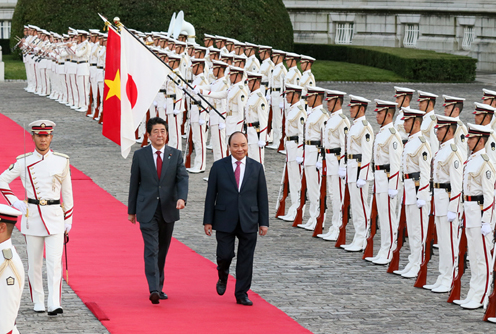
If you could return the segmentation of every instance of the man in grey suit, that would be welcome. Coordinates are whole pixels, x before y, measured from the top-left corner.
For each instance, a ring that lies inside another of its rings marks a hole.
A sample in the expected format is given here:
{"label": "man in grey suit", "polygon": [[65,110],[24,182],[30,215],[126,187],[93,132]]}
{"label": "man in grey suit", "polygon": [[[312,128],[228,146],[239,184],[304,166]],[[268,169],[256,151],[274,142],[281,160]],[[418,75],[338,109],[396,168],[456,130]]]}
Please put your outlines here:
{"label": "man in grey suit", "polygon": [[246,136],[240,132],[234,132],[229,139],[229,147],[231,155],[214,163],[209,174],[208,187],[205,201],[204,222],[203,221],[205,233],[210,236],[212,233],[212,229],[216,230],[218,275],[219,279],[216,286],[218,295],[223,295],[226,290],[230,264],[234,255],[234,249],[235,237],[239,240],[236,270],[236,280],[235,295],[237,303],[249,306],[254,305],[249,299],[247,293],[251,285],[253,266],[253,259],[257,237],[257,232],[262,236],[266,235],[269,224],[268,195],[263,165],[253,159],[247,157],[248,145]]}
{"label": "man in grey suit", "polygon": [[144,243],[145,272],[149,287],[150,294],[149,299],[154,305],[169,297],[163,292],[165,261],[170,244],[175,221],[179,220],[179,211],[185,207],[188,193],[188,174],[183,163],[181,151],[170,147],[166,145],[167,135],[166,121],[158,117],[150,119],[147,123],[147,133],[152,144],[138,150],[134,153],[132,164],[128,203],[128,220],[134,224],[139,220]]}

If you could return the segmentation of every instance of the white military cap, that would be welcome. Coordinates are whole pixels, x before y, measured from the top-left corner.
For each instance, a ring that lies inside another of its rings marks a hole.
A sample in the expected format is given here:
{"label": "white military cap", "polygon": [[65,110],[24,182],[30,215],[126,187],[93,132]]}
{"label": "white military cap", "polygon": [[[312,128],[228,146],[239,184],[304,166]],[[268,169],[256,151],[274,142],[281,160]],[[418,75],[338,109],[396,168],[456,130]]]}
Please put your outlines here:
{"label": "white military cap", "polygon": [[169,61],[172,61],[181,60],[181,56],[171,53],[169,54],[168,55]]}
{"label": "white military cap", "polygon": [[234,55],[234,57],[235,61],[239,61],[243,60],[246,61],[247,59],[247,57],[243,54],[241,55]]}
{"label": "white military cap", "polygon": [[496,108],[489,106],[491,105],[475,102],[475,112],[474,110],[473,114],[494,114],[496,110]]}
{"label": "white military cap", "polygon": [[244,69],[239,67],[233,66],[229,66],[230,70],[230,72],[231,74],[236,73],[244,73]]}
{"label": "white military cap", "polygon": [[285,56],[286,54],[287,53],[281,50],[277,50],[273,49],[272,52],[272,56],[278,55]]}
{"label": "white military cap", "polygon": [[78,34],[85,35],[89,35],[89,32],[84,30],[77,30]]}
{"label": "white military cap", "polygon": [[218,40],[224,40],[224,41],[228,38],[219,35],[215,35],[215,39]]}
{"label": "white military cap", "polygon": [[232,38],[226,38],[225,41],[226,39],[226,44],[235,44],[236,40]]}
{"label": "white military cap", "polygon": [[204,34],[204,39],[213,39],[216,37],[214,35],[206,34]]}
{"label": "white military cap", "polygon": [[494,131],[488,126],[478,125],[471,123],[467,123],[468,133],[465,138],[477,137],[484,136],[484,137],[488,137]]}
{"label": "white military cap", "polygon": [[30,27],[26,25],[22,26],[25,28],[23,29],[28,29]]}
{"label": "white military cap", "polygon": [[221,50],[217,48],[209,48],[209,53],[220,53]]}
{"label": "white military cap", "polygon": [[465,100],[466,99],[462,98],[445,95],[443,95],[444,101],[443,107],[444,106],[448,106],[453,104],[462,103],[462,105]]}
{"label": "white military cap", "polygon": [[418,102],[428,100],[433,100],[435,101],[438,96],[434,94],[427,92],[423,92],[425,91],[418,90],[419,98],[418,97]]}
{"label": "white military cap", "polygon": [[30,25],[30,28],[33,29],[37,30],[38,32],[40,29],[40,28],[34,25]]}
{"label": "white military cap", "polygon": [[307,96],[314,95],[324,95],[326,91],[325,89],[318,87],[308,87],[307,92]]}
{"label": "white military cap", "polygon": [[198,45],[200,44],[195,44],[194,46],[195,50],[202,51],[206,51],[207,49],[208,48]]}
{"label": "white military cap", "polygon": [[300,55],[295,53],[286,53],[285,58],[286,60],[291,59],[299,60],[300,59]]}
{"label": "white military cap", "polygon": [[187,44],[188,43],[184,42],[178,40],[176,41],[175,42],[176,46],[178,45],[183,46],[187,46]]}
{"label": "white military cap", "polygon": [[413,89],[402,87],[394,86],[395,92],[394,98],[395,97],[397,97],[407,95],[414,95],[412,94],[416,91]]}
{"label": "white military cap", "polygon": [[67,38],[71,37],[67,34],[63,34],[63,36],[62,34],[63,38]]}
{"label": "white military cap", "polygon": [[487,89],[483,89],[483,100],[490,99],[495,99],[496,97],[496,91],[489,90]]}
{"label": "white military cap", "polygon": [[301,93],[303,91],[303,87],[299,86],[300,85],[286,84],[285,87],[286,88],[284,92],[284,94],[286,94],[292,92],[297,92]]}
{"label": "white military cap", "polygon": [[313,63],[316,59],[312,57],[304,55],[300,55],[301,59],[300,62],[311,62]]}
{"label": "white military cap", "polygon": [[191,58],[192,65],[190,66],[195,66],[195,65],[203,63],[203,64],[205,63],[205,59],[201,58]]}
{"label": "white military cap", "polygon": [[229,65],[226,63],[222,61],[214,60],[212,62],[212,68],[220,67],[227,68]]}
{"label": "white military cap", "polygon": [[257,80],[257,79],[261,80],[263,76],[261,73],[251,72],[247,72],[247,79],[248,81],[253,80]]}
{"label": "white military cap", "polygon": [[245,44],[245,48],[258,48],[259,46],[255,44],[247,42]]}
{"label": "white military cap", "polygon": [[259,52],[260,52],[268,50],[272,50],[272,47],[271,46],[259,45],[258,48],[259,48]]}
{"label": "white military cap", "polygon": [[436,114],[437,122],[435,128],[439,128],[445,126],[451,125],[454,124],[458,124],[458,119],[456,118],[450,117],[443,115]]}
{"label": "white military cap", "polygon": [[327,95],[325,100],[327,101],[338,98],[343,97],[348,93],[346,93],[341,91],[333,90],[326,90]]}
{"label": "white military cap", "polygon": [[413,117],[423,117],[425,114],[425,112],[420,110],[409,108],[411,107],[402,107],[401,109],[403,113],[403,115],[402,120],[406,120]]}
{"label": "white military cap", "polygon": [[0,223],[7,223],[16,224],[18,216],[22,215],[23,214],[19,211],[9,206],[4,204],[0,204]]}
{"label": "white military cap", "polygon": [[234,57],[234,54],[229,54],[221,53],[221,57],[222,59],[227,58],[232,59],[233,61]]}
{"label": "white military cap", "polygon": [[49,32],[44,29],[40,29],[40,31],[44,34],[49,35]]}
{"label": "white military cap", "polygon": [[56,125],[55,123],[49,120],[39,120],[32,122],[28,125],[31,129],[32,133],[39,134],[51,134],[53,130]]}
{"label": "white military cap", "polygon": [[382,110],[391,108],[395,108],[398,104],[395,102],[387,101],[376,99],[375,98],[376,108],[373,110],[376,112],[382,111]]}
{"label": "white military cap", "polygon": [[97,29],[89,29],[89,32],[92,34],[98,34],[99,32],[99,30]]}
{"label": "white military cap", "polygon": [[359,96],[351,95],[350,93],[349,98],[350,96],[350,101],[348,105],[349,106],[367,106],[371,101],[365,98]]}

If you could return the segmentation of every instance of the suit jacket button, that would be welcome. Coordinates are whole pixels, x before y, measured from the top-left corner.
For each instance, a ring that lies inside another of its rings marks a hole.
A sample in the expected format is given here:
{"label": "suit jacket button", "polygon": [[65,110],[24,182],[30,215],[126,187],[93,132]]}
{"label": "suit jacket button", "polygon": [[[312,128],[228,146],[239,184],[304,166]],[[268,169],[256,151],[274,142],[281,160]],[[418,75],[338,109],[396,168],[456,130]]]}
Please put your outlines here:
{"label": "suit jacket button", "polygon": [[161,189],[161,186],[159,186],[159,189]]}
{"label": "suit jacket button", "polygon": [[157,197],[157,201],[158,200],[161,198]]}

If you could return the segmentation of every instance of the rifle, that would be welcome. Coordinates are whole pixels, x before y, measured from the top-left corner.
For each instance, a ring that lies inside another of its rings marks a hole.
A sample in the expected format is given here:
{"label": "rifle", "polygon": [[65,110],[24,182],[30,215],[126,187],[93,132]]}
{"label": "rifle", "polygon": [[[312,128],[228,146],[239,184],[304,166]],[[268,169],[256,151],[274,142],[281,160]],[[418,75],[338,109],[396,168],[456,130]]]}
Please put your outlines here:
{"label": "rifle", "polygon": [[455,300],[460,300],[461,282],[461,278],[466,268],[467,242],[465,231],[465,215],[464,213],[459,227],[459,234],[458,253],[455,258],[455,265],[453,268],[453,277],[450,294],[447,302],[451,303]]}
{"label": "rifle", "polygon": [[342,223],[340,227],[339,228],[339,233],[335,246],[337,248],[346,243],[346,228],[350,215],[350,196],[347,182],[345,182],[345,186],[344,195],[341,207]]}
{"label": "rifle", "polygon": [[276,204],[276,213],[275,217],[278,218],[279,216],[283,216],[285,212],[285,202],[289,192],[289,179],[287,166],[287,162],[285,162],[284,167],[283,174]]}
{"label": "rifle", "polygon": [[318,234],[322,234],[326,211],[327,209],[327,200],[326,202],[327,194],[327,183],[326,185],[327,177],[327,169],[325,155],[325,151],[324,147],[321,147],[322,163],[322,167],[321,178],[322,176],[320,191],[320,210],[319,215],[317,218],[317,222],[312,236],[316,238]]}
{"label": "rifle", "polygon": [[296,216],[292,226],[296,228],[298,224],[302,224],[303,214],[303,210],[305,205],[306,199],[307,186],[306,183],[306,175],[304,169],[303,170],[301,182],[300,200],[300,204],[297,210]]}
{"label": "rifle", "polygon": [[271,100],[269,111],[268,117],[267,130],[267,135],[271,134],[272,130],[272,125],[273,113],[272,102]]}
{"label": "rifle", "polygon": [[[496,255],[493,250],[493,258],[492,256],[493,265],[493,270],[491,274],[492,276],[492,292],[490,296],[488,298],[486,294],[486,296],[484,300],[484,305],[485,311],[483,319],[484,321],[488,321],[489,318],[493,318],[496,317],[496,291],[495,287],[496,271],[496,263],[495,261]],[[496,236],[493,236],[493,238],[496,238]],[[494,243],[493,245],[493,249],[494,249]]]}
{"label": "rifle", "polygon": [[[142,144],[141,143],[141,147],[143,147],[147,145],[148,145],[148,134],[146,130],[145,131]],[[147,124],[150,118],[150,111],[148,110],[146,114],[146,122]]]}
{"label": "rifle", "polygon": [[277,150],[278,152],[280,151],[284,151],[285,147],[284,142],[285,144],[285,112],[284,110],[285,109],[281,110],[283,115],[282,120],[282,134],[280,140],[279,146]]}
{"label": "rifle", "polygon": [[400,251],[405,241],[406,229],[406,217],[405,206],[406,208],[405,199],[405,194],[403,190],[403,195],[401,209],[400,217],[399,219],[398,230],[396,234],[396,247],[393,253],[392,258],[388,267],[387,273],[392,273],[399,268]]}
{"label": "rifle", "polygon": [[94,101],[92,86],[90,84],[89,99],[88,109],[85,115],[86,116],[90,116],[91,114],[92,109],[92,105]]}
{"label": "rifle", "polygon": [[[192,132],[192,128],[193,127],[189,126],[187,145],[185,161],[184,164],[186,168],[191,168],[191,155],[193,151]],[[200,131],[202,131],[201,129],[201,125],[200,127]]]}
{"label": "rifle", "polygon": [[[366,240],[366,245],[362,259],[364,259],[368,257],[373,257],[373,239],[376,233],[377,229],[377,217],[378,217],[376,197],[375,188],[374,186],[373,200],[372,201],[370,217],[368,229],[368,236]],[[388,201],[390,200],[388,197]]]}
{"label": "rifle", "polygon": [[424,258],[419,271],[414,287],[421,288],[426,284],[427,272],[427,266],[433,254],[434,237],[436,233],[435,225],[434,206],[434,196],[432,196],[431,203],[431,208],[429,218],[427,231],[426,240],[424,244],[424,253],[423,251]]}

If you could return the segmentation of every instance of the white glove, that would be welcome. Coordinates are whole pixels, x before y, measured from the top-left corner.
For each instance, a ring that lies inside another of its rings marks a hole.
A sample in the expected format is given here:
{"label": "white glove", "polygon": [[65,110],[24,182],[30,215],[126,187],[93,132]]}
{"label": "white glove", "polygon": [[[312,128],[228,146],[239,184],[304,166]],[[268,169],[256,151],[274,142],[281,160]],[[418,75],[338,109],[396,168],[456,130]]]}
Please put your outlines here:
{"label": "white glove", "polygon": [[271,103],[271,95],[269,93],[266,95],[266,99],[269,104]]}
{"label": "white glove", "polygon": [[181,113],[181,111],[177,109],[174,109],[173,111],[174,115],[177,115]]}
{"label": "white glove", "polygon": [[153,101],[153,105],[156,107],[158,105],[157,101]]}
{"label": "white glove", "polygon": [[199,87],[195,87],[194,89],[194,93],[198,95],[200,94],[200,88]]}
{"label": "white glove", "polygon": [[218,126],[219,130],[225,129],[226,125],[225,123],[219,123]]}
{"label": "white glove", "polygon": [[492,232],[492,231],[491,227],[489,223],[482,222],[481,230],[481,234],[485,236],[490,233]]}
{"label": "white glove", "polygon": [[296,157],[296,159],[295,159],[298,164],[302,164],[304,161],[303,157],[298,157],[300,156]]}
{"label": "white glove", "polygon": [[65,233],[67,233],[67,235],[70,231],[72,227],[72,224],[65,223]]}
{"label": "white glove", "polygon": [[347,171],[345,167],[339,167],[338,174],[341,179],[345,179],[346,177],[346,173]]}
{"label": "white glove", "polygon": [[397,196],[398,192],[398,190],[393,189],[389,189],[388,192],[389,197],[392,199],[393,199]]}
{"label": "white glove", "polygon": [[322,163],[319,161],[315,163],[317,164],[315,165],[317,169],[321,169],[322,167]]}
{"label": "white glove", "polygon": [[457,217],[457,213],[450,211],[448,211],[447,214],[447,218],[448,222],[453,222]]}
{"label": "white glove", "polygon": [[284,109],[284,102],[281,102],[279,105],[280,110],[281,109]]}
{"label": "white glove", "polygon": [[203,119],[199,119],[198,124],[199,122],[200,127],[201,126],[205,124],[205,120]]}
{"label": "white glove", "polygon": [[417,202],[417,206],[419,209],[426,205],[426,201],[424,200],[418,199]]}
{"label": "white glove", "polygon": [[260,148],[264,148],[266,144],[267,143],[261,140],[258,141],[258,145]]}
{"label": "white glove", "polygon": [[12,206],[19,211],[23,213],[21,214],[26,214],[27,212],[27,206],[25,202],[20,200],[16,200],[18,201],[14,202]]}
{"label": "white glove", "polygon": [[358,179],[356,183],[356,185],[358,188],[362,188],[366,185],[366,181],[362,179]]}

